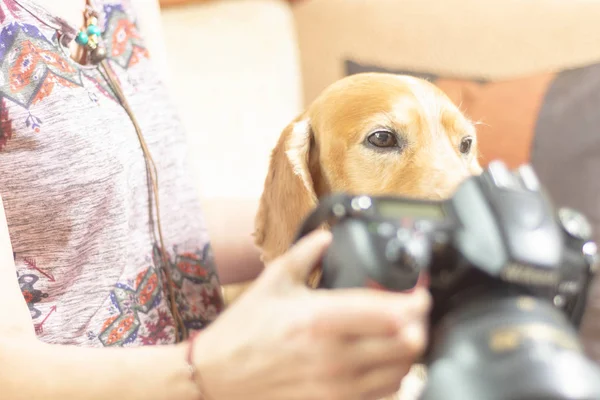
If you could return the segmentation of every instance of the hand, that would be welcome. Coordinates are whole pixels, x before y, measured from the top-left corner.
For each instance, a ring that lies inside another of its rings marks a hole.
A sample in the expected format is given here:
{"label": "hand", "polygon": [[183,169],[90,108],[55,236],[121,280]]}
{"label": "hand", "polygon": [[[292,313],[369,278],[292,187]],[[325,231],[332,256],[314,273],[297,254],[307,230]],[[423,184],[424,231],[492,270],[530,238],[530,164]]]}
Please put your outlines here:
{"label": "hand", "polygon": [[307,236],[285,254],[271,263],[247,291],[197,338],[194,350],[194,356],[208,400],[320,400],[327,399],[362,400],[377,399],[396,392],[402,379],[424,349],[426,340],[426,321],[431,299],[423,288],[408,294],[393,293],[364,289],[334,290],[311,290],[303,283],[332,239],[329,232],[319,231]]}

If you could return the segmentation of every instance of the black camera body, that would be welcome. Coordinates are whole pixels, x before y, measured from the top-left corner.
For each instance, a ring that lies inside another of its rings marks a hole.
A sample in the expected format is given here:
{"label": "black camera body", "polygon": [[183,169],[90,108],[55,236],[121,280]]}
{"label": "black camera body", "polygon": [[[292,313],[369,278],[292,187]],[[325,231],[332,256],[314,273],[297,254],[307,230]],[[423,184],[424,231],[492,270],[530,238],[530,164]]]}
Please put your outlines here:
{"label": "black camera body", "polygon": [[373,287],[395,291],[412,290],[421,278],[430,290],[433,300],[430,322],[430,341],[423,360],[428,366],[428,379],[422,399],[440,400],[444,399],[477,400],[491,399],[531,400],[543,399],[600,400],[600,369],[585,356],[578,340],[577,333],[587,299],[588,287],[599,262],[590,225],[584,216],[574,210],[566,208],[556,209],[529,164],[512,171],[499,161],[493,161],[481,175],[470,177],[461,184],[451,198],[443,201],[427,201],[402,197],[337,194],[321,199],[319,205],[305,220],[298,234],[298,238],[327,223],[333,234],[333,241],[322,260],[321,288]]}

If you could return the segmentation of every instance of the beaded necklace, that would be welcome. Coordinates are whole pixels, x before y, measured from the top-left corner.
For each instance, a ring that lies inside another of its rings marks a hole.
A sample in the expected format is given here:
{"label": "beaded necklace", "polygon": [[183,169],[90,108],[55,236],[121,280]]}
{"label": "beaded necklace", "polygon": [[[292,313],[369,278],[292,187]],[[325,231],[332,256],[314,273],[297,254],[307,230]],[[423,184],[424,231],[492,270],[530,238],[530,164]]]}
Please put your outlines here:
{"label": "beaded necklace", "polygon": [[86,47],[90,54],[90,60],[92,64],[98,64],[104,60],[107,54],[106,49],[101,39],[102,32],[98,26],[98,14],[91,6],[88,0],[84,13],[85,27],[81,29],[74,40],[80,45]]}

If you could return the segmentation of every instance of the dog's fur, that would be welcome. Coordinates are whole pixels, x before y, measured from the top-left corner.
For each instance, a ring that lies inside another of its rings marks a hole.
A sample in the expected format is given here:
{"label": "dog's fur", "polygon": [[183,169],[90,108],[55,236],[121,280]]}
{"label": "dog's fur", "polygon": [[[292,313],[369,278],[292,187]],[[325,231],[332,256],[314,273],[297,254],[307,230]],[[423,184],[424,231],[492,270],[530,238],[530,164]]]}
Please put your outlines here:
{"label": "dog's fur", "polygon": [[[376,195],[381,194],[393,194],[429,199],[443,199],[450,195],[461,181],[470,175],[481,173],[481,167],[478,161],[477,142],[475,127],[440,89],[428,82],[414,77],[379,73],[365,73],[347,77],[331,85],[300,115],[284,129],[272,153],[269,168],[255,221],[255,242],[261,251],[263,261],[267,263],[283,253],[289,248],[302,220],[316,205],[320,197],[335,192]],[[403,382],[398,399],[416,398],[424,378],[413,369]],[[369,144],[367,138],[376,131],[388,131],[398,138],[401,147],[382,149]],[[467,154],[460,153],[461,141],[469,137],[472,142],[470,150]]]}
{"label": "dog's fur", "polygon": [[[302,220],[316,205],[319,197],[335,192],[344,192],[374,195],[391,194],[431,199],[441,199],[449,196],[466,176],[482,172],[478,159],[475,127],[439,88],[428,82],[414,77],[379,73],[363,73],[344,78],[331,85],[299,116],[284,129],[272,153],[269,168],[255,221],[255,241],[266,263],[285,252],[289,248]],[[387,130],[398,136],[404,144],[402,149],[380,149],[368,144],[367,137],[378,130]],[[472,138],[471,151],[466,155],[460,154],[460,141],[466,137]]]}

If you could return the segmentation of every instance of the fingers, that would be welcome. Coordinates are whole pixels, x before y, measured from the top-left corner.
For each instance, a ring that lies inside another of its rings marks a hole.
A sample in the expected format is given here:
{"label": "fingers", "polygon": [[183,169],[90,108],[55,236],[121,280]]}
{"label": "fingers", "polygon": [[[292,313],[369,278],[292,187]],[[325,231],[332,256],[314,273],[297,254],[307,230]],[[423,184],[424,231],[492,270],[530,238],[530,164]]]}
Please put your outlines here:
{"label": "fingers", "polygon": [[333,347],[329,346],[319,349],[317,354],[322,357],[317,370],[318,372],[311,381],[316,384],[316,398],[365,399],[379,399],[398,391],[401,381],[405,377],[414,361],[414,357],[408,356],[401,339],[397,337],[385,337],[374,339],[361,339],[344,343],[338,343]]}
{"label": "fingers", "polygon": [[403,294],[359,289],[340,291],[324,291],[318,294],[314,304],[314,313],[312,317],[311,328],[313,335],[323,337],[335,337],[354,338],[362,336],[381,335],[393,335],[401,328],[414,322],[421,323],[427,318],[431,303],[429,293],[424,289],[418,289],[410,294]]}
{"label": "fingers", "polygon": [[[379,399],[397,393],[403,380],[409,373],[411,366],[415,363],[426,348],[427,340],[427,325],[425,320],[412,323],[400,330],[399,335],[392,337],[369,338],[356,340],[354,344],[348,351],[348,363],[355,366],[357,374],[356,380],[358,387],[357,391],[362,394],[361,399]],[[413,381],[419,377],[412,377]],[[416,382],[412,382],[413,387]]]}
{"label": "fingers", "polygon": [[362,399],[375,400],[394,394],[398,392],[403,379],[408,373],[411,367],[405,364],[395,365],[391,364],[386,367],[372,370],[359,377],[357,383],[358,388],[357,392],[363,394],[359,397]]}
{"label": "fingers", "polygon": [[426,327],[425,323],[415,323],[401,330],[397,335],[386,337],[378,337],[355,340],[347,349],[343,360],[357,372],[394,365],[410,365],[416,362],[419,357],[425,349],[427,336]]}
{"label": "fingers", "polygon": [[297,283],[304,283],[310,273],[321,258],[329,245],[332,238],[330,231],[320,230],[312,232],[301,239],[284,254],[273,261],[269,267],[265,269],[268,276],[267,280],[270,284]]}

